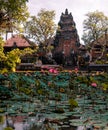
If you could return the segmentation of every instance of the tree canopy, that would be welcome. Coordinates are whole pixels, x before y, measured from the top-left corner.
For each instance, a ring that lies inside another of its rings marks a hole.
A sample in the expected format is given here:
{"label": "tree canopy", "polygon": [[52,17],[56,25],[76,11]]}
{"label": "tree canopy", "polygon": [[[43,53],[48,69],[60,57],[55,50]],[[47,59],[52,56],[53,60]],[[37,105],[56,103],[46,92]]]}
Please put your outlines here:
{"label": "tree canopy", "polygon": [[84,30],[82,31],[84,32],[82,38],[82,39],[86,45],[87,44],[93,42],[93,41],[98,42],[98,39],[107,33],[108,27],[108,17],[104,15],[104,14],[103,12],[95,11],[94,12],[90,12],[86,14],[87,18],[87,19],[84,20],[83,25]]}
{"label": "tree canopy", "polygon": [[32,16],[30,20],[26,23],[25,28],[26,33],[28,37],[34,39],[36,43],[37,43],[43,47],[46,47],[50,42],[54,35],[56,28],[56,26],[54,22],[55,15],[55,11],[50,11],[43,9],[41,9],[39,13],[38,12],[37,16]]}
{"label": "tree canopy", "polygon": [[13,0],[0,0],[0,33],[4,33],[2,32],[6,31],[4,32],[14,30],[18,30],[21,24],[27,19],[29,15],[26,4],[27,0],[15,0],[17,1]]}

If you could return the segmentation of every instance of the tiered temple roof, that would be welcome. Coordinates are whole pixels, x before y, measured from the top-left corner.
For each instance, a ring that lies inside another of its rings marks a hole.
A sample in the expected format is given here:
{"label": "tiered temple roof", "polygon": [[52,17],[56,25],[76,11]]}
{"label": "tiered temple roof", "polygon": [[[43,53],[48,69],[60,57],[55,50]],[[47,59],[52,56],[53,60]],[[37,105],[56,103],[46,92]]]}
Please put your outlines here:
{"label": "tiered temple roof", "polygon": [[79,42],[79,36],[78,36],[76,27],[75,23],[73,19],[73,17],[71,13],[68,13],[68,8],[67,10],[66,8],[65,13],[62,13],[60,19],[59,24],[58,22],[58,27],[59,25],[60,29],[58,29],[56,34],[55,41],[55,45],[58,45],[60,40],[60,39],[69,40],[75,40],[76,44],[79,45],[80,45]]}
{"label": "tiered temple roof", "polygon": [[72,13],[69,13],[67,8],[65,11],[65,13],[61,13],[60,20],[58,24],[58,26],[59,26],[57,31],[56,34],[54,42],[55,49],[54,50],[54,55],[57,55],[55,56],[57,60],[58,56],[60,60],[61,58],[62,60],[63,55],[65,58],[65,62],[70,62],[70,59],[72,59],[72,55],[78,52],[78,49],[80,45],[79,37],[77,32],[76,25],[73,19]]}

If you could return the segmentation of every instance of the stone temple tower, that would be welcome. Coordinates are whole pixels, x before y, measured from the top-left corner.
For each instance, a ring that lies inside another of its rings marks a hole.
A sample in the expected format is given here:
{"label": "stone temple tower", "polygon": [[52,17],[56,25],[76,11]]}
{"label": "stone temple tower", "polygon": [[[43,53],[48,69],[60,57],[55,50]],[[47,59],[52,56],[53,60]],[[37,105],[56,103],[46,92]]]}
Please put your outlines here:
{"label": "stone temple tower", "polygon": [[78,49],[80,45],[79,38],[74,20],[73,21],[73,17],[71,13],[68,13],[68,9],[66,9],[64,14],[63,12],[61,15],[60,20],[58,24],[58,31],[57,29],[56,34],[54,42],[54,56],[56,60],[57,63],[60,64],[62,63],[68,65],[75,65],[76,55],[78,53]]}

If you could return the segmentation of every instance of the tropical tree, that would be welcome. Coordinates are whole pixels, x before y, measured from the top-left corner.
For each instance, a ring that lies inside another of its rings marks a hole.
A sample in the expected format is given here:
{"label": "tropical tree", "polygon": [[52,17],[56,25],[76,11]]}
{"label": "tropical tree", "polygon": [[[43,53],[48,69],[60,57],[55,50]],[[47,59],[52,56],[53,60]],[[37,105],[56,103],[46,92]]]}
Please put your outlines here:
{"label": "tropical tree", "polygon": [[94,12],[90,12],[86,14],[87,18],[87,19],[84,20],[83,25],[84,30],[82,31],[84,32],[82,38],[82,39],[86,45],[87,44],[90,43],[94,41],[98,43],[99,38],[106,35],[108,27],[108,17],[104,15],[104,14],[103,12],[95,11]]}
{"label": "tropical tree", "polygon": [[1,51],[0,52],[0,64],[3,64],[1,68],[0,73],[4,73],[9,71],[14,72],[16,70],[16,66],[21,63],[21,57],[27,54],[32,54],[32,53],[37,51],[30,48],[25,48],[24,50],[20,50],[17,48],[18,49],[14,49],[11,51],[6,53],[6,54]]}
{"label": "tropical tree", "polygon": [[28,13],[26,4],[27,0],[16,0],[18,1],[10,0],[0,0],[0,33],[3,33],[7,31],[18,30],[19,30],[20,26],[23,22],[25,22],[29,15],[29,13]]}
{"label": "tropical tree", "polygon": [[51,42],[52,37],[53,38],[56,28],[56,26],[54,22],[55,13],[54,11],[50,11],[43,9],[41,9],[39,13],[38,12],[37,16],[31,16],[31,19],[26,23],[25,27],[25,31],[27,35],[27,37],[31,38],[35,40],[35,42],[39,44],[40,48],[45,50],[48,49],[47,47],[49,47],[50,50],[51,48],[49,46]]}
{"label": "tropical tree", "polygon": [[5,63],[5,64],[8,69],[8,70],[15,71],[16,65],[17,64],[21,62],[20,56],[21,52],[19,49],[15,49],[11,51],[6,54],[7,59]]}
{"label": "tropical tree", "polygon": [[[3,49],[4,41],[2,37],[0,37],[0,52],[3,52]],[[0,54],[0,56],[1,56],[1,55]]]}
{"label": "tropical tree", "polygon": [[[0,67],[3,67],[4,65],[4,63],[6,60],[7,59],[5,53],[4,55],[3,48],[4,42],[2,37],[0,37]],[[1,71],[1,70],[0,69],[0,71]]]}

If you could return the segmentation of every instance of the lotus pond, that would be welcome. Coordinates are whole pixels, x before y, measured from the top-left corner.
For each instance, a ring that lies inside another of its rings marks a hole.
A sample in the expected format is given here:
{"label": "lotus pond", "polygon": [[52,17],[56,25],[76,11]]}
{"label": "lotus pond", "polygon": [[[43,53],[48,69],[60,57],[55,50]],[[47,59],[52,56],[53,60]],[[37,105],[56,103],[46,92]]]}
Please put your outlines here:
{"label": "lotus pond", "polygon": [[[8,120],[14,121],[14,127],[17,123],[19,127],[21,126],[20,130],[28,129],[29,130],[44,130],[44,128],[54,130],[63,130],[67,129],[70,130],[74,130],[84,126],[85,127],[92,125],[99,128],[99,129],[103,129],[107,127],[108,123],[108,74],[101,72],[92,72],[88,74],[87,72],[83,72],[67,71],[57,73],[56,75],[48,72],[20,72],[4,74],[0,74],[0,117],[5,117],[8,113]],[[0,130],[3,130],[4,126],[4,122],[5,122],[7,118],[0,124]],[[19,120],[20,117],[20,122]]]}

